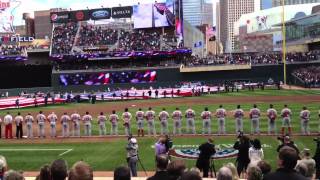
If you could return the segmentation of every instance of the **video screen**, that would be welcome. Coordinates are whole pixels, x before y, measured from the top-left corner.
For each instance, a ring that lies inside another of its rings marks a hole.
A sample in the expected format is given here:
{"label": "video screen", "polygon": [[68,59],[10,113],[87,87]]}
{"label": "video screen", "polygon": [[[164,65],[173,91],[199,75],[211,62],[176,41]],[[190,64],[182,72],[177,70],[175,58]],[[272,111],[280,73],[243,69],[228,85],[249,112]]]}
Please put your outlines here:
{"label": "video screen", "polygon": [[135,29],[144,28],[162,27],[173,26],[175,25],[175,17],[174,13],[173,0],[165,0],[162,2],[158,2],[154,4],[141,4],[133,6],[133,15],[134,27]]}
{"label": "video screen", "polygon": [[59,78],[60,84],[61,86],[78,85],[85,85],[89,86],[100,85],[104,85],[122,83],[131,83],[135,84],[140,83],[149,83],[156,82],[157,78],[157,74],[156,71],[143,71],[139,72],[135,71],[129,71],[127,72],[106,72],[102,73],[78,74],[64,74],[60,75],[60,80]]}

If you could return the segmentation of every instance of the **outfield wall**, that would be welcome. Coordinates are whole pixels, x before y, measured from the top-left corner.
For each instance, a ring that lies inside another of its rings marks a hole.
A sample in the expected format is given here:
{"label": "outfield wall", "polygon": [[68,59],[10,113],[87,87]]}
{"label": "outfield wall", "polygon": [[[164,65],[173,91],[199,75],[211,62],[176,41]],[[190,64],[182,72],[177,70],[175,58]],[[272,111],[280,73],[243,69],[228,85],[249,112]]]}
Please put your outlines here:
{"label": "outfield wall", "polygon": [[[270,77],[275,81],[283,81],[283,65],[254,66],[250,69],[244,70],[219,71],[203,72],[191,72],[181,73],[179,68],[162,69],[155,69],[157,72],[157,83],[137,84],[113,84],[106,86],[67,86],[69,87],[60,86],[59,79],[59,74],[52,74],[52,65],[22,65],[2,64],[0,67],[0,93],[9,91],[11,95],[16,95],[23,90],[30,92],[40,91],[44,92],[53,90],[56,92],[63,92],[67,91],[80,92],[84,90],[88,91],[93,90],[93,91],[117,88],[130,88],[133,86],[139,88],[148,88],[151,86],[155,88],[160,87],[171,87],[182,82],[204,82],[210,84],[221,84],[227,81],[238,80],[250,80],[255,82],[260,81],[266,82]],[[310,63],[306,64],[291,64],[287,65],[287,71],[288,83],[294,83],[294,80],[291,74],[294,69],[312,65],[320,66],[320,63]],[[33,88],[38,87],[40,88]],[[28,89],[21,89],[26,88]]]}
{"label": "outfield wall", "polygon": [[[250,69],[243,70],[221,71],[199,72],[191,72],[181,73],[179,68],[167,69],[156,69],[157,73],[157,83],[133,84],[112,84],[105,86],[86,86],[82,85],[78,86],[69,86],[65,87],[60,85],[59,80],[59,74],[52,74],[52,86],[55,91],[71,91],[96,90],[104,90],[108,88],[112,89],[115,88],[130,88],[133,86],[139,88],[148,88],[151,86],[155,88],[160,87],[171,87],[182,82],[204,82],[208,84],[221,84],[227,81],[244,80],[250,80],[254,82],[267,82],[270,77],[276,82],[283,81],[283,65],[267,65],[263,66],[254,66]],[[292,79],[291,74],[293,70],[299,67],[309,66],[312,64],[288,64],[287,67],[287,73],[288,83],[294,82]],[[320,63],[315,63],[316,65],[320,65]]]}

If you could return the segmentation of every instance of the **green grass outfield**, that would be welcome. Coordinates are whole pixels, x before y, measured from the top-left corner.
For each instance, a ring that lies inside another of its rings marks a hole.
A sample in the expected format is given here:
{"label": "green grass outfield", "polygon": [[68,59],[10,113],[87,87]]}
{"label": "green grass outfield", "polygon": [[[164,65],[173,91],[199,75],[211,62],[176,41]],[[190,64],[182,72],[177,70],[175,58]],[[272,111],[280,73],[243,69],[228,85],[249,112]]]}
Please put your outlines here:
{"label": "green grass outfield", "polygon": [[[79,160],[84,160],[93,166],[94,170],[111,170],[120,165],[126,163],[125,159],[126,153],[125,154],[126,138],[103,143],[99,142],[65,143],[49,144],[19,144],[15,143],[11,144],[6,141],[0,141],[0,153],[6,157],[10,168],[24,171],[37,170],[43,165],[57,158],[62,157],[67,160],[70,165]],[[269,90],[261,91],[260,90],[253,92],[244,91],[237,93],[233,93],[213,95],[209,95],[201,97],[192,97],[189,99],[216,98],[222,98],[232,96],[305,96],[307,99],[309,95],[320,95],[320,91],[310,90]],[[155,142],[154,138],[142,138],[138,139],[140,147],[140,156],[145,167],[149,170],[154,170],[154,151],[151,147]],[[276,164],[276,155],[275,150],[278,145],[277,137],[264,137],[260,136],[262,143],[271,146],[265,148],[265,157],[275,168]],[[84,108],[92,105],[85,103],[75,104],[59,105],[44,107],[20,109],[19,111],[23,113],[30,112],[37,112],[41,110],[51,111],[55,109],[62,109]],[[306,104],[311,112],[310,130],[314,132],[318,132],[318,126],[319,122],[318,117],[319,103]],[[304,104],[297,102],[288,104],[293,112],[293,131],[296,133],[300,132],[300,123],[298,115],[301,109]],[[191,106],[197,113],[196,125],[198,133],[201,133],[202,123],[199,118],[199,114],[203,111],[204,107],[208,106],[211,111],[215,111],[219,104],[204,104]],[[192,138],[180,137],[173,140],[175,145],[199,145],[205,141],[205,137],[196,137]],[[315,143],[312,141],[313,137],[293,137],[300,150],[306,147],[315,152]],[[233,144],[237,138],[234,137],[214,137],[216,144]],[[228,116],[226,126],[228,133],[234,133],[235,130],[233,117]],[[165,106],[170,113],[177,107],[168,104],[154,108],[157,113]],[[260,126],[262,131],[267,131],[267,119],[263,113]],[[244,131],[249,133],[250,125],[248,117],[244,118]],[[224,163],[231,161],[234,162],[234,159],[216,160],[216,166],[219,167]],[[226,108],[228,112],[235,109],[236,104],[224,104],[224,108]],[[266,112],[269,104],[257,103],[262,112]],[[212,122],[212,129],[213,133],[217,133],[217,122],[215,117]],[[274,102],[275,108],[279,111],[283,108],[283,103]],[[252,104],[242,104],[242,108],[247,112],[252,106]],[[92,130],[94,135],[98,135],[98,128],[95,122]],[[195,161],[191,160],[187,160],[189,168],[195,165]],[[113,104],[118,102],[99,102],[98,105]],[[187,106],[181,104],[180,109],[186,111]],[[160,124],[156,121],[157,132],[159,132]],[[58,155],[65,152],[69,149],[73,150],[61,156]],[[8,111],[1,111],[0,116],[2,117]],[[170,120],[169,130],[172,131],[172,120]],[[132,131],[136,134],[136,127],[134,123]],[[282,123],[278,120],[277,124],[278,130]],[[123,128],[121,125],[118,133],[123,133]],[[136,111],[136,108],[129,108],[132,113]],[[14,115],[18,110],[10,110]],[[183,132],[186,125],[184,119],[183,124]],[[5,149],[14,149],[15,151],[5,151]],[[128,101],[128,103],[133,104],[137,101]],[[108,124],[107,129],[110,133],[110,124]],[[47,151],[38,149],[52,149]],[[16,151],[18,149],[26,149],[21,151]],[[29,150],[34,148],[34,151]]]}

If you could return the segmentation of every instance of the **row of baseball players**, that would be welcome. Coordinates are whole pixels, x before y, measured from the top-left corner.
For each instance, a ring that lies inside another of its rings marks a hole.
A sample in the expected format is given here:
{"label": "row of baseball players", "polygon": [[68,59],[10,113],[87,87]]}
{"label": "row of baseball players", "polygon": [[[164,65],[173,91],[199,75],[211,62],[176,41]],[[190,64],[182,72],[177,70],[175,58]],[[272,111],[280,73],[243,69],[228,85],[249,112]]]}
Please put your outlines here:
{"label": "row of baseball players", "polygon": [[[45,137],[45,124],[47,120],[50,125],[50,137],[57,137],[56,128],[58,120],[58,116],[53,112],[46,117],[41,110],[34,118],[30,113],[24,117],[19,114],[13,118],[9,112],[4,118],[3,122],[6,128],[6,138],[12,138],[12,124],[15,123],[17,127],[17,138],[22,137],[22,124],[24,121],[27,126],[27,137],[32,138],[33,134],[33,124],[36,119],[38,126],[38,137]],[[62,137],[69,137],[70,133],[70,123],[72,127],[72,136],[80,136],[80,123],[82,120],[84,127],[84,136],[91,136],[92,116],[87,112],[82,117],[76,112],[70,116],[65,112],[60,118],[60,122],[62,126]],[[137,123],[138,135],[144,136],[144,120],[147,120],[148,130],[148,135],[156,135],[156,130],[155,126],[156,114],[151,107],[145,112],[140,109],[136,112],[135,117]],[[111,124],[111,135],[118,135],[118,123],[120,119],[115,110],[108,117],[102,112],[98,115],[99,135],[106,135],[106,121],[109,120]],[[250,109],[249,116],[251,124],[251,134],[260,134],[260,122],[261,112],[259,108],[254,104],[252,109]],[[292,112],[285,104],[280,115],[282,118],[282,124],[281,133],[284,134],[286,126],[290,135],[292,132],[291,124]],[[211,134],[211,121],[214,115],[206,107],[201,114],[202,124],[202,134]],[[226,132],[225,127],[227,112],[221,104],[215,113],[218,123],[218,134],[225,134]],[[268,126],[268,134],[276,133],[276,119],[278,115],[277,111],[271,103],[269,109],[267,110]],[[195,125],[196,112],[192,109],[188,108],[184,115],[186,119],[186,128],[188,133],[196,134]],[[177,107],[171,116],[173,120],[173,135],[181,134],[183,114]],[[301,134],[310,134],[309,128],[310,111],[304,106],[300,113],[301,125]],[[244,113],[239,104],[233,112],[233,116],[235,120],[235,132],[243,131],[243,123]],[[163,109],[158,115],[161,128],[161,134],[168,134],[168,120],[171,118],[169,114],[164,107]],[[129,136],[131,134],[132,116],[127,107],[122,114],[123,125],[125,130],[125,135]]]}

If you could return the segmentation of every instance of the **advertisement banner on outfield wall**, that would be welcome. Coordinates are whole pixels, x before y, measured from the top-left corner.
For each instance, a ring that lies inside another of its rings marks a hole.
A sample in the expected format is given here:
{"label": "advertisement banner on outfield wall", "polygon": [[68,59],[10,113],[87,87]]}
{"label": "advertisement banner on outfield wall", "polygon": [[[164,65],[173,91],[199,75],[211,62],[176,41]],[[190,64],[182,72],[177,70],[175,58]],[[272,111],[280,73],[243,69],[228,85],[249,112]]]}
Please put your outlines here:
{"label": "advertisement banner on outfield wall", "polygon": [[66,23],[70,21],[70,12],[64,11],[62,12],[52,12],[50,13],[50,17],[51,23]]}
{"label": "advertisement banner on outfield wall", "polygon": [[74,11],[70,12],[70,17],[71,21],[75,22],[82,21],[88,21],[90,18],[90,11],[88,10],[77,10],[79,11]]}
{"label": "advertisement banner on outfield wall", "polygon": [[112,10],[112,18],[131,18],[133,13],[133,7],[131,6],[127,6],[123,7],[113,7]]}
{"label": "advertisement banner on outfield wall", "polygon": [[91,20],[95,20],[110,19],[111,15],[111,9],[109,8],[103,8],[99,9],[94,9],[90,11],[90,18]]}

